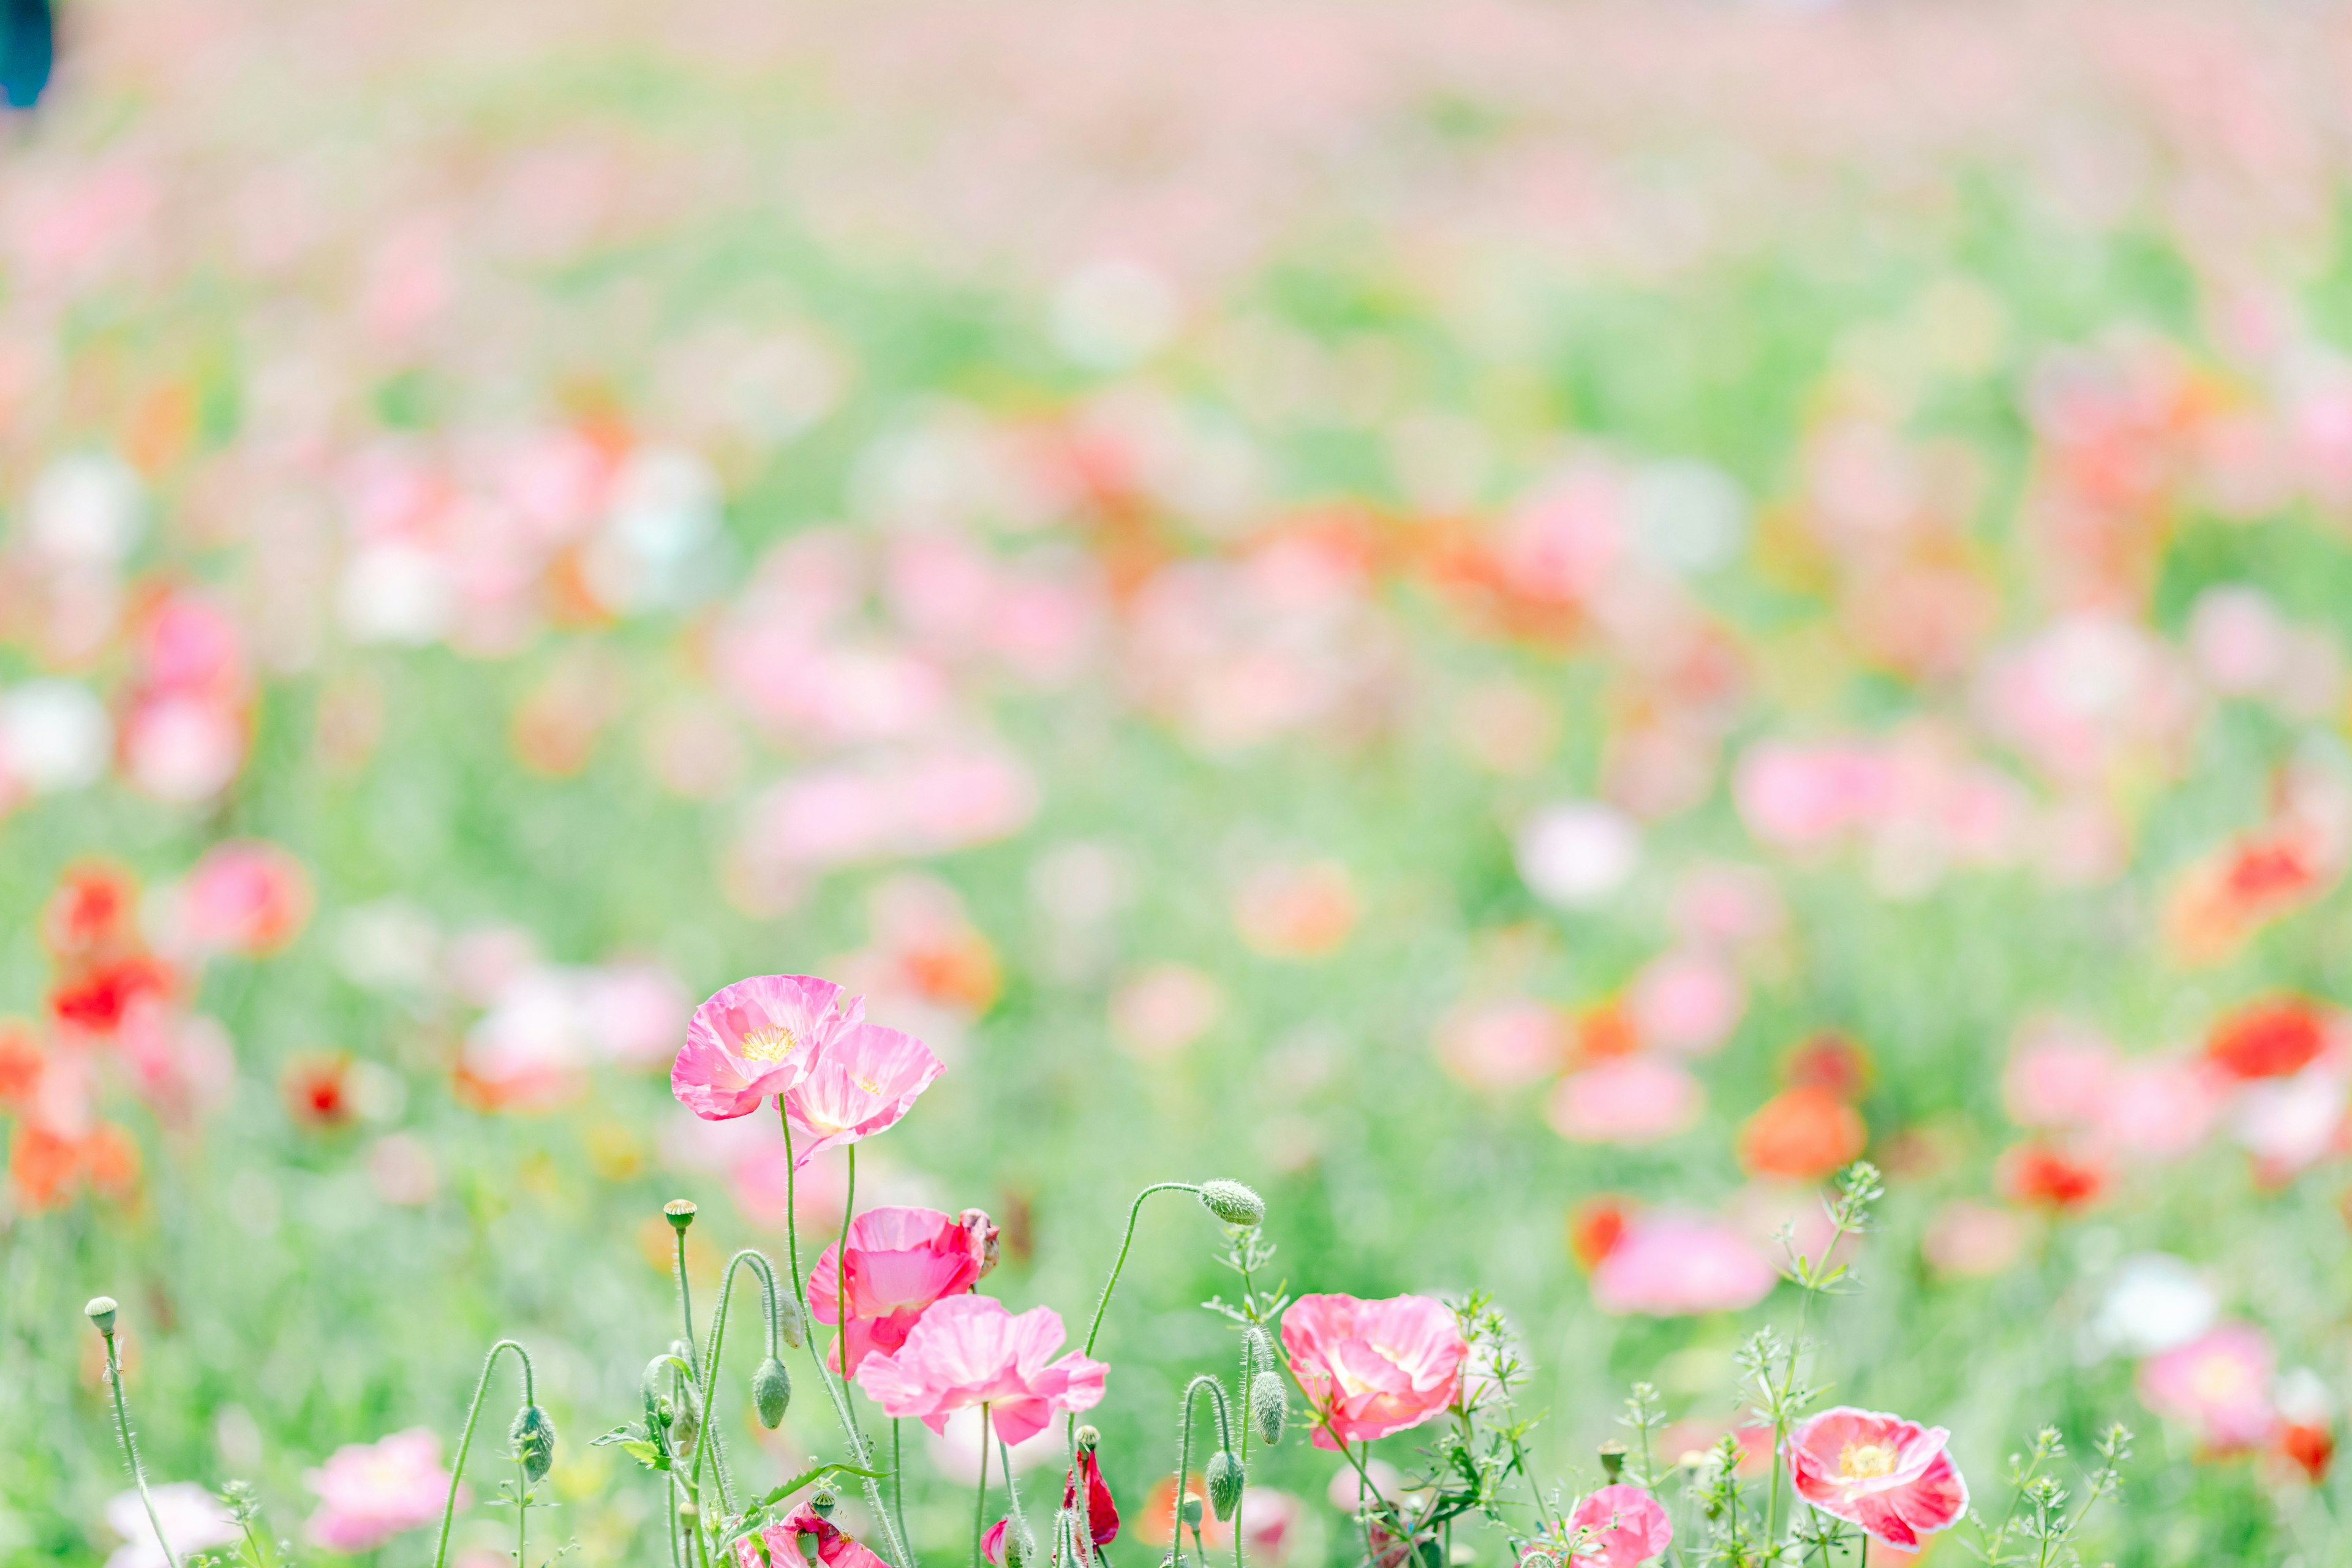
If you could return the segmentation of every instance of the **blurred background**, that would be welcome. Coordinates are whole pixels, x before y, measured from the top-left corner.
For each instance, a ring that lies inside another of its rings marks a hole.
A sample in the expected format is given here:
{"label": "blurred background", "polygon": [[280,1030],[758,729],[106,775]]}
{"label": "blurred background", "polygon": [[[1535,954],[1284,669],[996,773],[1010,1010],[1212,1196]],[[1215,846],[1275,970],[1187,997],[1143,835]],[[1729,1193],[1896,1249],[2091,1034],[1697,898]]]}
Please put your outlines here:
{"label": "blurred background", "polygon": [[[563,1441],[551,1531],[591,1564],[655,1560],[659,1492],[593,1435],[634,1414],[637,1372],[674,1332],[663,1200],[698,1200],[695,1268],[782,1237],[784,1169],[772,1121],[698,1122],[665,1081],[692,1005],[746,973],[823,973],[936,1048],[950,1072],[860,1163],[860,1202],[986,1207],[1004,1231],[992,1291],[1082,1322],[1138,1185],[1226,1174],[1258,1185],[1292,1289],[1495,1295],[1526,1343],[1541,1459],[1573,1489],[1633,1378],[1664,1391],[1679,1452],[1739,1426],[1730,1352],[1754,1326],[1792,1320],[1774,1232],[1812,1233],[1824,1177],[1866,1152],[1890,1192],[1823,1333],[1832,1396],[1946,1425],[1982,1506],[2036,1426],[2135,1426],[2141,1457],[2093,1541],[2119,1563],[2341,1561],[2348,1263],[2344,868],[2352,850],[2345,618],[2352,604],[2352,16],[2326,4],[1133,4],[533,0],[11,0],[1,14],[0,280],[0,1559],[142,1567],[82,1300],[121,1297],[133,1410],[159,1481],[249,1480],[300,1558],[331,1453],[424,1426],[448,1449],[484,1346],[523,1338]],[[1174,1202],[1150,1212],[1103,1349],[1105,1465],[1147,1563],[1182,1376],[1231,1361],[1214,1225]],[[1253,1549],[1267,1568],[1351,1560],[1330,1457],[1294,1439],[1253,1466]],[[961,1561],[971,1458],[949,1443],[912,1468],[916,1543]],[[833,1441],[808,1387],[778,1435],[721,1406],[746,1473],[778,1479]],[[799,1189],[805,1258],[839,1226],[843,1173],[822,1160]],[[457,1539],[494,1565],[510,1526],[473,1509]],[[425,1530],[362,1560],[428,1562]]]}

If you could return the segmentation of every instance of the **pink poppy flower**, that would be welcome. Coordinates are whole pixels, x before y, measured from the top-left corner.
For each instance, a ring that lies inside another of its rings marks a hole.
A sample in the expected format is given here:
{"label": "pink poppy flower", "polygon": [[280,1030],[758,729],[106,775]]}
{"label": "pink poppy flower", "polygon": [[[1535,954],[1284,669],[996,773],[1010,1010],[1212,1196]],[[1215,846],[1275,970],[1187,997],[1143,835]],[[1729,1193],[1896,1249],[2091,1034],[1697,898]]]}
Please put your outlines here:
{"label": "pink poppy flower", "polygon": [[1576,1142],[1635,1145],[1659,1142],[1686,1131],[1696,1123],[1704,1106],[1704,1089],[1695,1077],[1675,1062],[1639,1055],[1604,1059],[1562,1079],[1546,1105],[1545,1119],[1559,1135]]}
{"label": "pink poppy flower", "polygon": [[1455,1008],[1439,1025],[1434,1047],[1446,1072],[1471,1088],[1498,1092],[1525,1087],[1556,1070],[1567,1046],[1561,1017],[1555,1008],[1532,999],[1508,998]]}
{"label": "pink poppy flower", "polygon": [[2144,1405],[2160,1416],[2194,1425],[2208,1449],[2229,1452],[2260,1446],[2268,1439],[2278,1418],[2271,1393],[2275,1361],[2269,1341],[2260,1330],[2242,1322],[2223,1322],[2183,1345],[2147,1358],[2139,1367],[2136,1388]]}
{"label": "pink poppy flower", "polygon": [[919,1317],[900,1350],[866,1355],[856,1373],[858,1384],[894,1418],[914,1416],[938,1434],[954,1411],[987,1404],[992,1430],[1008,1444],[1022,1442],[1042,1429],[1055,1413],[1090,1409],[1102,1399],[1108,1366],[1075,1352],[1049,1360],[1065,1341],[1064,1321],[1051,1308],[1039,1307],[1015,1316],[995,1299],[969,1294],[940,1300]]}
{"label": "pink poppy flower", "polygon": [[803,1164],[825,1149],[854,1142],[887,1130],[905,1116],[926,1088],[944,1070],[944,1064],[921,1042],[898,1031],[860,1022],[825,1041],[799,1081],[784,1089],[784,1101],[793,1132],[796,1162]]}
{"label": "pink poppy flower", "polygon": [[313,895],[302,863],[278,846],[259,840],[215,845],[196,863],[180,891],[179,920],[196,946],[208,951],[262,956],[281,950],[300,931],[310,915]]}
{"label": "pink poppy flower", "polygon": [[687,1107],[707,1120],[724,1120],[751,1113],[771,1094],[781,1095],[803,1079],[818,1050],[856,1025],[862,1016],[862,999],[846,997],[839,985],[806,975],[751,977],[719,990],[696,1010],[671,1072],[673,1093]]}
{"label": "pink poppy flower", "polygon": [[431,1429],[422,1427],[387,1436],[373,1445],[349,1445],[338,1449],[322,1468],[307,1472],[304,1484],[320,1496],[320,1505],[305,1527],[311,1541],[331,1551],[354,1553],[373,1551],[399,1533],[437,1519],[444,1509],[450,1476],[439,1464],[440,1439]]}
{"label": "pink poppy flower", "polygon": [[994,1229],[977,1209],[961,1218],[924,1207],[879,1207],[857,1215],[851,1225],[845,1265],[837,1243],[824,1249],[809,1279],[809,1305],[814,1321],[829,1325],[838,1323],[837,1281],[845,1274],[851,1309],[846,1332],[836,1340],[834,1359],[838,1369],[847,1346],[847,1372],[853,1373],[868,1354],[898,1351],[921,1314],[938,1300],[971,1290],[986,1268]]}
{"label": "pink poppy flower", "polygon": [[1591,1287],[1594,1301],[1604,1312],[1666,1317],[1744,1310],[1768,1296],[1780,1278],[1772,1260],[1734,1226],[1710,1217],[1670,1213],[1635,1216],[1593,1269]]}
{"label": "pink poppy flower", "polygon": [[1841,1405],[1803,1421],[1789,1434],[1785,1453],[1796,1491],[1813,1507],[1861,1528],[1869,1537],[1906,1550],[1916,1549],[1923,1536],[1950,1527],[1965,1512],[1969,1498],[1964,1479],[1947,1450],[1948,1430],[1926,1427],[1894,1415]]}
{"label": "pink poppy flower", "polygon": [[1605,1568],[1631,1568],[1664,1552],[1673,1540],[1673,1527],[1666,1512],[1652,1494],[1638,1485],[1615,1484],[1604,1487],[1579,1501],[1567,1521],[1571,1536],[1580,1531],[1589,1531],[1588,1543],[1579,1560],[1605,1564]]}
{"label": "pink poppy flower", "polygon": [[801,1563],[801,1538],[813,1535],[816,1543],[816,1561],[826,1568],[889,1568],[885,1560],[842,1531],[833,1521],[820,1517],[804,1502],[781,1521],[768,1525],[759,1532],[767,1552],[763,1563],[758,1544],[748,1535],[733,1543],[737,1568],[767,1568],[768,1564]]}
{"label": "pink poppy flower", "polygon": [[1283,1315],[1281,1335],[1293,1373],[1318,1414],[1312,1442],[1324,1449],[1377,1438],[1418,1426],[1447,1407],[1454,1401],[1467,1348],[1451,1310],[1433,1299],[1411,1294],[1370,1302],[1343,1294],[1309,1294],[1297,1299]]}

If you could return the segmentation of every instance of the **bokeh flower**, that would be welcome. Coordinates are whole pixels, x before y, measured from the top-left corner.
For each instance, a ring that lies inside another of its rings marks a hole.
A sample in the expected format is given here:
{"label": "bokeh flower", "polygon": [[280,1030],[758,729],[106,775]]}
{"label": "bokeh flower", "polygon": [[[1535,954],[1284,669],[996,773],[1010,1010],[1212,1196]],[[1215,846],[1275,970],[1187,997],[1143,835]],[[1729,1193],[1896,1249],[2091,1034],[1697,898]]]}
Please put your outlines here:
{"label": "bokeh flower", "polygon": [[440,1439],[431,1429],[421,1427],[387,1436],[370,1445],[347,1445],[331,1455],[324,1466],[306,1473],[305,1484],[321,1499],[305,1528],[312,1542],[340,1553],[372,1552],[398,1534],[438,1518],[446,1503],[450,1476],[439,1463]]}
{"label": "bokeh flower", "polygon": [[2190,1341],[2149,1357],[2139,1366],[2136,1386],[2142,1402],[2157,1415],[2190,1425],[2207,1450],[2224,1453],[2257,1447],[2268,1439],[2278,1417],[2270,1389],[2276,1362],[2271,1342],[2260,1330],[2242,1322],[2224,1321]]}

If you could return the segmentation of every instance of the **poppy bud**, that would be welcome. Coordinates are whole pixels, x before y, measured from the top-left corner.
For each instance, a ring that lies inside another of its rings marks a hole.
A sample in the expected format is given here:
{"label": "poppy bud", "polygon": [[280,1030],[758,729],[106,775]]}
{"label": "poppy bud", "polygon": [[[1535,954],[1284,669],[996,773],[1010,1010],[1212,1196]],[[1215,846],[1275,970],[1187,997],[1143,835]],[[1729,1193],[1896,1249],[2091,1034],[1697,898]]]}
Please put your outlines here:
{"label": "poppy bud", "polygon": [[979,1258],[978,1277],[985,1277],[994,1269],[1000,1259],[1000,1229],[984,1211],[977,1208],[967,1208],[958,1215],[958,1224],[967,1233]]}
{"label": "poppy bud", "polygon": [[779,1426],[788,1408],[792,1394],[791,1381],[786,1368],[779,1359],[771,1356],[762,1360],[753,1374],[751,1386],[754,1406],[761,1425],[772,1431]]}
{"label": "poppy bud", "polygon": [[1287,1420],[1286,1389],[1279,1372],[1269,1369],[1258,1372],[1253,1378],[1248,1392],[1249,1415],[1264,1442],[1270,1447],[1278,1445]]}
{"label": "poppy bud", "polygon": [[1226,1224],[1242,1226],[1255,1226],[1262,1221],[1265,1212],[1264,1201],[1253,1189],[1236,1181],[1220,1178],[1202,1183],[1198,1190],[1201,1200],[1211,1212]]}
{"label": "poppy bud", "polygon": [[677,1383],[673,1403],[670,1440],[673,1452],[680,1456],[691,1455],[698,1437],[703,1418],[698,1394],[690,1380],[680,1378]]}
{"label": "poppy bud", "polygon": [[803,1331],[799,1306],[789,1299],[780,1299],[777,1303],[777,1321],[779,1333],[785,1343],[794,1349],[801,1348],[803,1343]]}
{"label": "poppy bud", "polygon": [[114,1299],[105,1296],[91,1298],[85,1307],[85,1313],[102,1335],[111,1335],[115,1325],[118,1304]]}
{"label": "poppy bud", "polygon": [[691,1225],[698,1211],[697,1205],[690,1200],[681,1198],[672,1200],[666,1204],[663,1211],[673,1229],[682,1236]]}
{"label": "poppy bud", "polygon": [[1003,1543],[1005,1568],[1025,1568],[1027,1557],[1021,1532],[1017,1528],[1009,1528],[1004,1531]]}
{"label": "poppy bud", "polygon": [[551,1466],[556,1436],[554,1428],[542,1409],[534,1404],[526,1404],[518,1413],[509,1433],[511,1450],[529,1480],[535,1482],[544,1479]]}
{"label": "poppy bud", "polygon": [[1245,1479],[1244,1466],[1231,1450],[1221,1450],[1211,1458],[1206,1467],[1205,1479],[1211,1506],[1217,1520],[1226,1521],[1232,1519],[1243,1494]]}
{"label": "poppy bud", "polygon": [[1623,1471],[1627,1452],[1626,1445],[1621,1441],[1608,1440],[1600,1445],[1599,1456],[1606,1479],[1612,1483],[1620,1479]]}
{"label": "poppy bud", "polygon": [[1180,1510],[1181,1523],[1187,1527],[1196,1528],[1200,1525],[1202,1515],[1202,1500],[1198,1496],[1187,1494],[1182,1500]]}

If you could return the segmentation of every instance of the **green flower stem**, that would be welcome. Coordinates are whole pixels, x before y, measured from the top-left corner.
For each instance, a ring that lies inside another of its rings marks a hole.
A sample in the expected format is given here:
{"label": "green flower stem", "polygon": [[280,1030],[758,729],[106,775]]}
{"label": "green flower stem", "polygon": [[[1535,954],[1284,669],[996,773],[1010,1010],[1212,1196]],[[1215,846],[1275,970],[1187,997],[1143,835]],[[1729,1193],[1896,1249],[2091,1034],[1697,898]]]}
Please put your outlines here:
{"label": "green flower stem", "polygon": [[[856,1167],[856,1142],[845,1146],[847,1176],[843,1225],[836,1247],[836,1303],[835,1344],[845,1392],[849,1365],[846,1340],[851,1313],[845,1289],[845,1268],[850,1229],[855,1215]],[[853,1429],[856,1425],[854,1404],[844,1398]]]}
{"label": "green flower stem", "polygon": [[517,1568],[529,1568],[527,1552],[527,1520],[530,1482],[526,1468],[519,1456],[516,1460],[517,1479],[516,1510],[518,1525]]}
{"label": "green flower stem", "polygon": [[905,1521],[904,1508],[903,1462],[899,1417],[892,1417],[890,1423],[892,1466],[893,1502],[900,1540],[910,1539]]}
{"label": "green flower stem", "polygon": [[[825,1389],[858,1468],[872,1469],[871,1460],[847,1405],[845,1376],[837,1386],[823,1352],[817,1347],[813,1313],[808,1308],[797,1247],[796,1172],[789,1113],[781,1096],[777,1104],[787,1152],[787,1227],[788,1258],[793,1279],[793,1301],[807,1330],[803,1337],[821,1385]],[[883,1530],[895,1560],[892,1568],[918,1568],[902,1533],[886,1506],[878,1481],[869,1477],[863,1481],[870,1510]]]}
{"label": "green flower stem", "polygon": [[[1198,1373],[1188,1383],[1181,1401],[1180,1463],[1178,1468],[1174,1506],[1175,1511],[1172,1548],[1179,1568],[1182,1560],[1183,1510],[1188,1495],[1195,1396],[1204,1386],[1210,1393],[1217,1421],[1221,1450],[1232,1448],[1230,1415],[1223,1386],[1213,1373]],[[1195,1527],[1195,1543],[1202,1568],[1207,1568],[1205,1547],[1201,1538],[1210,1509],[1204,1494],[1202,1500],[1202,1524]]]}
{"label": "green flower stem", "polygon": [[1026,1562],[1035,1563],[1035,1538],[1026,1521],[1020,1499],[1010,1449],[1000,1435],[997,1440],[1008,1492],[1009,1512],[1015,1527],[1020,1531]]}
{"label": "green flower stem", "polygon": [[980,1468],[975,1495],[974,1519],[971,1563],[972,1568],[982,1568],[988,1479],[988,1447],[991,1429],[989,1402],[981,1404]]}
{"label": "green flower stem", "polygon": [[435,1557],[435,1568],[446,1568],[448,1543],[454,1521],[454,1514],[465,1465],[492,1371],[500,1353],[510,1350],[520,1363],[524,1405],[535,1405],[535,1378],[528,1350],[516,1341],[502,1339],[492,1345],[485,1358],[453,1462],[450,1483]]}
{"label": "green flower stem", "polygon": [[703,1441],[698,1445],[693,1474],[698,1483],[705,1449],[709,1450],[716,1486],[722,1510],[734,1512],[730,1479],[712,1410],[731,1301],[731,1284],[740,1268],[749,1267],[763,1285],[769,1354],[780,1357],[777,1289],[771,1263],[755,1248],[744,1248],[732,1255],[722,1277],[707,1352],[702,1359],[700,1387],[704,1421]]}
{"label": "green flower stem", "polygon": [[102,1331],[106,1354],[106,1372],[110,1395],[128,1468],[158,1543],[170,1568],[179,1568],[179,1560],[169,1543],[147,1484],[128,1417],[126,1398],[123,1392],[117,1339],[112,1330]]}

